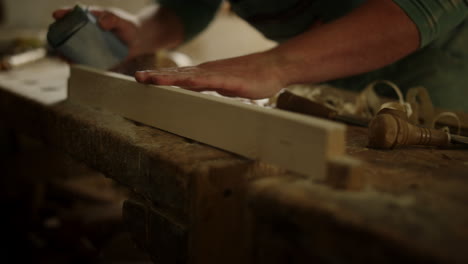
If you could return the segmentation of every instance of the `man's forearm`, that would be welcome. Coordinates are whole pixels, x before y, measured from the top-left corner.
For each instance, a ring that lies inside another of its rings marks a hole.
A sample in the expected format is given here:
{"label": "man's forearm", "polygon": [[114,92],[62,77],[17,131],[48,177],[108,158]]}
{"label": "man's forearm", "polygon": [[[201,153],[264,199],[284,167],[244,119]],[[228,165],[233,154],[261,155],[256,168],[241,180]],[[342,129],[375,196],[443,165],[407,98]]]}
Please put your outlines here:
{"label": "man's forearm", "polygon": [[217,91],[224,95],[245,97],[255,99],[270,97],[289,84],[304,83],[318,83],[371,71],[392,63],[417,50],[420,43],[419,32],[416,26],[403,10],[391,0],[368,0],[363,5],[344,17],[328,24],[317,26],[269,51],[228,59],[204,63],[195,67],[137,72],[135,76],[138,82],[165,85],[175,85],[196,91]]}
{"label": "man's forearm", "polygon": [[280,45],[276,48],[265,53],[276,58],[277,72],[284,84],[307,83],[317,83],[350,76],[378,69],[402,58],[418,49],[420,40],[417,27],[400,7],[390,0],[369,0],[363,5],[344,17],[330,23],[316,27]]}

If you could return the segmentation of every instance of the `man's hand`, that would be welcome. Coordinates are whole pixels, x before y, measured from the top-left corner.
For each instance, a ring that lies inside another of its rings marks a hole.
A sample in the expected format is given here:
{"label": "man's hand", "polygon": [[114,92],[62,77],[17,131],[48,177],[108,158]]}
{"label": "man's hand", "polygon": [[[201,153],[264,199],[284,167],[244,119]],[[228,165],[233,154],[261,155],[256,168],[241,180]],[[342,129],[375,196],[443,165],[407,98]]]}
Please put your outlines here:
{"label": "man's hand", "polygon": [[137,81],[145,83],[165,85],[174,85],[196,91],[213,90],[225,95],[246,97],[255,99],[269,97],[273,95],[286,85],[301,83],[318,83],[372,71],[392,63],[419,49],[419,33],[417,27],[401,8],[391,0],[368,0],[363,4],[345,16],[332,22],[314,27],[300,35],[281,44],[269,51],[237,58],[206,63],[195,67],[142,72],[137,72],[136,77]]}
{"label": "man's hand", "polygon": [[[123,16],[119,16],[110,11],[102,10],[91,10],[91,13],[97,18],[98,24],[103,30],[110,31],[114,33],[129,49],[129,57],[133,57],[140,52],[137,50],[139,49],[138,38],[137,38],[139,29],[138,29],[136,17],[133,17],[129,14],[123,15],[128,18],[123,18]],[[70,12],[70,9],[60,9],[53,12],[53,17],[58,20],[65,16],[66,14]]]}
{"label": "man's hand", "polygon": [[195,91],[215,91],[226,96],[235,96],[256,99],[270,97],[282,89],[284,85],[274,57],[268,53],[259,53],[240,57],[204,63],[193,67],[171,68],[156,70],[140,71],[135,74],[136,81],[148,84],[169,85],[179,86],[183,88]]}
{"label": "man's hand", "polygon": [[[92,9],[91,12],[97,18],[99,26],[104,30],[113,32],[122,42],[128,46],[129,50],[127,60],[143,54],[152,53],[156,50],[162,48],[172,48],[178,46],[183,41],[183,32],[181,22],[171,11],[164,8],[160,8],[154,10],[144,17],[138,17],[130,14],[122,10],[114,9],[114,11],[96,9]],[[58,9],[52,14],[55,19],[60,19],[70,12],[70,9]]]}

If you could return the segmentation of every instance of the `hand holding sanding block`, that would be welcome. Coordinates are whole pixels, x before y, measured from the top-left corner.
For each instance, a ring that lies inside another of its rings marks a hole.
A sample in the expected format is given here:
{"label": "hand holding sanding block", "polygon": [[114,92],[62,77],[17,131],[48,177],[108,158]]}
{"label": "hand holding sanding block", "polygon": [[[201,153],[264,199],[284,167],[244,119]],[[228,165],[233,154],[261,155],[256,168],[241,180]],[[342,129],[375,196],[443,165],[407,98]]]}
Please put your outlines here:
{"label": "hand holding sanding block", "polygon": [[105,31],[98,26],[96,17],[87,10],[82,9],[80,6],[75,6],[75,8],[61,19],[50,25],[47,37],[48,41],[52,48],[56,49],[65,57],[76,63],[85,65],[105,70],[117,65],[128,55],[128,49],[115,35],[108,31]]}

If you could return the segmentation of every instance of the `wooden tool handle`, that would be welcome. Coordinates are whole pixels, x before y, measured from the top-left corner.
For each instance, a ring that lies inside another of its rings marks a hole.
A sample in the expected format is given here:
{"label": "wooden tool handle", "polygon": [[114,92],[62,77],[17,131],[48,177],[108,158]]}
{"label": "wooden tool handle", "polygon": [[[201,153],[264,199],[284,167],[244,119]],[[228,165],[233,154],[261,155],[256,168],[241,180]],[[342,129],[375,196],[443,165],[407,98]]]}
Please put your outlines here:
{"label": "wooden tool handle", "polygon": [[448,133],[440,130],[431,129],[418,127],[409,123],[406,118],[399,113],[399,111],[385,109],[387,110],[379,112],[369,125],[369,146],[375,148],[388,149],[392,149],[398,146],[423,145],[428,146],[445,146],[449,144],[450,140]]}
{"label": "wooden tool handle", "polygon": [[288,91],[283,91],[279,96],[276,104],[277,108],[294,112],[299,113],[320,117],[328,119],[333,119],[337,116],[337,112],[327,107],[303,97],[294,94]]}

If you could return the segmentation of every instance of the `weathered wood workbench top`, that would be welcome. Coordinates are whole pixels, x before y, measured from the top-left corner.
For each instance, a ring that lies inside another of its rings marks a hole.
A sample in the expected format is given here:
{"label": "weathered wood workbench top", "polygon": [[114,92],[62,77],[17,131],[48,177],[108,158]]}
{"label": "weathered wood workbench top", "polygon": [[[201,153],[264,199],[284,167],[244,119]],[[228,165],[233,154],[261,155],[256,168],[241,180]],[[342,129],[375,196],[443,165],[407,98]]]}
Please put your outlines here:
{"label": "weathered wood workbench top", "polygon": [[[367,130],[355,127],[348,127],[347,153],[365,162],[363,171],[365,182],[364,190],[357,191],[336,190],[320,182],[314,182],[302,176],[284,172],[178,136],[128,120],[109,112],[67,102],[42,102],[35,88],[37,81],[27,79],[22,81],[24,87],[17,91],[8,84],[0,83],[0,112],[2,125],[41,139],[46,143],[63,151],[132,189],[136,196],[125,203],[123,210],[125,220],[139,245],[146,249],[158,263],[278,263],[308,263],[315,261],[326,263],[395,263],[399,261],[422,263],[468,263],[468,234],[468,150],[458,149],[408,148],[386,151],[367,149]],[[49,85],[41,88],[44,93],[56,93],[61,92]]]}

